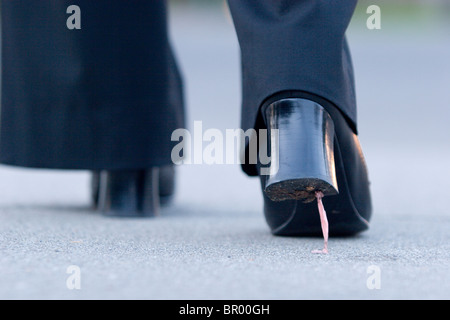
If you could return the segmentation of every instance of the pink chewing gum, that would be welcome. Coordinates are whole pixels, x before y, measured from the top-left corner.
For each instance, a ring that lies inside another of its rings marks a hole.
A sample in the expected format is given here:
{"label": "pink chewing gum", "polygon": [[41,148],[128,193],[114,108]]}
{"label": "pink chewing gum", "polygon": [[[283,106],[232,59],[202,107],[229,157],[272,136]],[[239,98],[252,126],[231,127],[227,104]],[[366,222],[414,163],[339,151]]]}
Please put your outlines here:
{"label": "pink chewing gum", "polygon": [[328,254],[328,222],[325,209],[322,202],[322,198],[324,197],[323,193],[319,191],[315,193],[318,205],[318,209],[320,217],[321,224],[323,236],[324,238],[324,248],[320,250],[313,250],[312,253],[319,254]]}

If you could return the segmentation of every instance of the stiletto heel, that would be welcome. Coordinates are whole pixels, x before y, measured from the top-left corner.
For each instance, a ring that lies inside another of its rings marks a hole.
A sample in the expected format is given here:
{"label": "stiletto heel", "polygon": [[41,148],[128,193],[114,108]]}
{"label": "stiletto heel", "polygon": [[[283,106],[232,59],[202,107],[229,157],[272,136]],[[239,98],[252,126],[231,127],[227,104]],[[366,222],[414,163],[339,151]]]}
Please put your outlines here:
{"label": "stiletto heel", "polygon": [[[342,114],[335,106],[323,99],[317,99],[320,103],[303,98],[301,94],[291,93],[291,97],[284,97],[278,100],[273,100],[260,108],[268,131],[270,145],[269,149],[271,162],[268,169],[259,161],[258,166],[264,202],[264,215],[272,233],[276,235],[295,236],[322,236],[323,226],[330,236],[343,235],[353,235],[367,229],[372,210],[367,169],[357,137]],[[328,213],[326,222],[323,218],[324,209],[319,217],[319,213],[322,203]],[[274,133],[279,139],[273,139]],[[317,203],[313,202],[317,197]]]}
{"label": "stiletto heel", "polygon": [[267,196],[273,201],[296,200],[303,200],[307,202],[314,200],[316,191],[322,192],[325,196],[338,194],[338,188],[335,169],[333,142],[334,138],[334,124],[329,114],[318,104],[308,100],[300,99],[283,99],[268,106],[265,112],[269,136],[274,130],[278,130],[278,143],[271,143],[270,147],[271,159],[277,159],[277,169],[275,173],[267,176],[264,189]]}

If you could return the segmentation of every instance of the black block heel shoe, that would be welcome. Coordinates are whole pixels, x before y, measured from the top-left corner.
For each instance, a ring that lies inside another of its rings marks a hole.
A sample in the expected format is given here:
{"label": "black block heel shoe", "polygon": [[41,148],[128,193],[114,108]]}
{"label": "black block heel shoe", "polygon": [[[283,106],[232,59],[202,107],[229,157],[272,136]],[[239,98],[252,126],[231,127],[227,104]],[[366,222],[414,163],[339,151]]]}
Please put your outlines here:
{"label": "black block heel shoe", "polygon": [[130,217],[151,217],[159,214],[160,206],[168,204],[173,197],[175,190],[175,168],[169,164],[169,166],[155,167],[147,169],[135,170],[117,170],[93,172],[91,178],[91,194],[93,207],[107,216]]}
{"label": "black block heel shoe", "polygon": [[264,200],[264,212],[266,220],[273,234],[291,236],[322,236],[322,230],[317,204],[313,202],[316,197],[316,192],[320,192],[324,195],[323,202],[328,214],[329,236],[344,235],[354,235],[368,228],[372,209],[367,170],[358,139],[339,110],[330,104],[321,104],[301,98],[286,98],[268,104],[262,108],[263,115],[268,131],[271,162],[267,167],[261,164],[259,168]]}

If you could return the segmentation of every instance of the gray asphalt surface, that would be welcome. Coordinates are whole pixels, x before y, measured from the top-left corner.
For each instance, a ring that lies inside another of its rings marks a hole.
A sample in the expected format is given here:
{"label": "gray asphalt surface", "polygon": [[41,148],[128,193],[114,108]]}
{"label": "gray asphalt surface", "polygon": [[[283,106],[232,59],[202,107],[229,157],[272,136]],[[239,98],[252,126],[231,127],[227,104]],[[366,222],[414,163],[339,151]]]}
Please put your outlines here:
{"label": "gray asphalt surface", "polygon": [[[309,252],[322,246],[321,238],[272,237],[264,221],[258,180],[246,177],[237,165],[188,165],[178,168],[177,195],[172,205],[163,209],[160,217],[153,219],[126,219],[106,218],[89,209],[89,173],[82,171],[55,171],[0,167],[0,299],[450,299],[449,250],[450,217],[447,204],[450,194],[450,105],[450,52],[449,25],[427,20],[416,24],[399,25],[388,19],[380,30],[368,30],[363,20],[354,19],[348,33],[355,66],[359,107],[360,137],[369,167],[373,193],[374,213],[370,230],[354,238],[332,238],[329,243],[330,255],[314,255]],[[186,83],[190,125],[196,120],[203,120],[203,128],[238,128],[239,122],[240,89],[239,68],[239,51],[233,28],[222,8],[201,9],[189,6],[174,8],[171,14],[171,31]],[[67,282],[71,275],[69,266],[79,267],[80,289],[71,289]],[[376,282],[380,287],[372,288],[370,284]]]}

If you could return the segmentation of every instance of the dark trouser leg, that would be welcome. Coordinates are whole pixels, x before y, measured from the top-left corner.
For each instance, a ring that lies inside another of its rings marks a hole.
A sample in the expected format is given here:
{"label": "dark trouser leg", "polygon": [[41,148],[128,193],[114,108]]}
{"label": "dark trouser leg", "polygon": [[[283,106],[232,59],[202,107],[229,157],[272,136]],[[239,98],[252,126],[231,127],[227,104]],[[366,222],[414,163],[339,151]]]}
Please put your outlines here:
{"label": "dark trouser leg", "polygon": [[[245,130],[263,125],[258,110],[265,100],[278,93],[289,91],[304,92],[308,97],[317,96],[327,100],[339,108],[348,119],[352,127],[356,132],[356,104],[352,63],[345,36],[345,32],[353,13],[357,1],[321,0],[308,1],[300,0],[281,0],[277,1],[267,0],[256,1],[242,0],[228,0],[241,49],[243,94],[242,101],[242,128]],[[253,166],[244,166],[244,170],[251,175],[256,174]]]}

